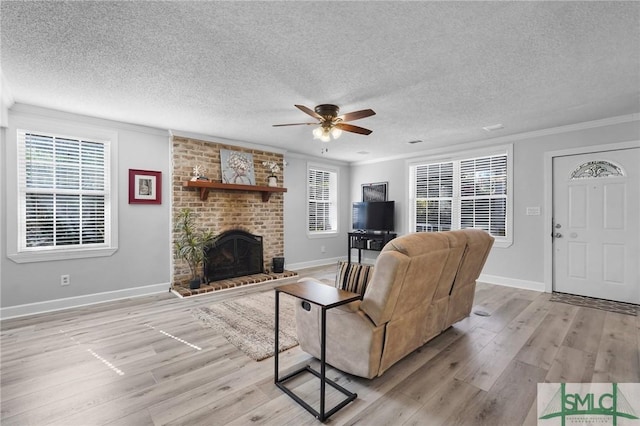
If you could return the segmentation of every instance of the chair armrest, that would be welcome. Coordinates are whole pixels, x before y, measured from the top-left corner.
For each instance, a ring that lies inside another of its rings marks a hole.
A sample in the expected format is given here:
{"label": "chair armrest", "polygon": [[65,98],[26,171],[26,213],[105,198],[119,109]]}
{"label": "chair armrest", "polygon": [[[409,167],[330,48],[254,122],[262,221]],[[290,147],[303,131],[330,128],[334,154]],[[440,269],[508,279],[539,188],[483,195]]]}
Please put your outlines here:
{"label": "chair armrest", "polygon": [[350,313],[359,311],[361,302],[360,300],[356,300],[356,301],[343,305],[337,307],[334,309]]}
{"label": "chair armrest", "polygon": [[[345,312],[356,312],[360,310],[360,306],[361,300],[356,300],[358,301],[351,302],[345,305],[342,305],[334,308]],[[324,281],[311,277],[303,277],[298,280],[298,283],[310,282],[329,286],[333,287],[333,285]]]}

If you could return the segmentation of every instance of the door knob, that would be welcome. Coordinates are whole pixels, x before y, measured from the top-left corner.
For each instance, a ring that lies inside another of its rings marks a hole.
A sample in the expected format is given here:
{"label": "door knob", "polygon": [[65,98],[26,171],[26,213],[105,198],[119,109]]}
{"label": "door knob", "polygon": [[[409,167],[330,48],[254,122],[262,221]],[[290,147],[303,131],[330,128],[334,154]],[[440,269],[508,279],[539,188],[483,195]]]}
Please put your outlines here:
{"label": "door knob", "polygon": [[555,233],[554,236],[556,238],[562,238],[562,234],[560,233]]}

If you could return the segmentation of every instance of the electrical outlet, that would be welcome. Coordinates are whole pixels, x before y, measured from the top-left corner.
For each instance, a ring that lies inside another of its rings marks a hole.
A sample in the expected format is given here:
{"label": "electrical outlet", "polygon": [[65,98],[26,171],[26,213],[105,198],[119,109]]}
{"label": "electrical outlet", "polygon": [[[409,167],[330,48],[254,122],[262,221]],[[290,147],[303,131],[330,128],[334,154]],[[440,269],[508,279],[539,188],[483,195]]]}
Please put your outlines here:
{"label": "electrical outlet", "polygon": [[70,285],[70,275],[62,275],[61,274],[60,279],[61,286],[66,286]]}
{"label": "electrical outlet", "polygon": [[320,251],[321,249],[321,253],[326,253],[326,248],[323,244],[323,246],[321,246]]}
{"label": "electrical outlet", "polygon": [[539,216],[541,213],[540,207],[538,206],[534,206],[536,207],[526,207],[526,215],[531,216]]}

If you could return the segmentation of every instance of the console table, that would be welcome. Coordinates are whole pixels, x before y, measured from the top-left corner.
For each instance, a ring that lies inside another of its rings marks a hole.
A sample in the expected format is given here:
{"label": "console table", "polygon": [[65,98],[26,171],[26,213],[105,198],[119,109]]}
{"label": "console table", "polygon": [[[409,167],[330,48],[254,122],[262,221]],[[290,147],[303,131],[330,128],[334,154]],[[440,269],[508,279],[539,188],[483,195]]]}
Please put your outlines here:
{"label": "console table", "polygon": [[[357,394],[351,392],[326,377],[326,310],[346,304],[356,300],[360,300],[361,295],[323,284],[312,282],[302,282],[275,287],[275,350],[274,359],[275,367],[274,384],[322,422],[349,403],[357,398]],[[321,339],[320,348],[321,352],[320,365],[320,373],[313,369],[309,365],[279,378],[279,367],[278,363],[279,357],[279,296],[281,292],[295,297],[305,302],[317,305],[321,308]],[[304,372],[309,372],[320,379],[320,405],[318,412],[283,384],[290,379]],[[325,411],[325,391],[326,383],[347,396],[344,400],[328,411]]]}
{"label": "console table", "polygon": [[361,263],[362,250],[381,251],[385,244],[398,236],[394,233],[382,233],[382,234],[367,232],[348,232],[348,262],[351,263],[351,249],[358,249],[358,263]]}

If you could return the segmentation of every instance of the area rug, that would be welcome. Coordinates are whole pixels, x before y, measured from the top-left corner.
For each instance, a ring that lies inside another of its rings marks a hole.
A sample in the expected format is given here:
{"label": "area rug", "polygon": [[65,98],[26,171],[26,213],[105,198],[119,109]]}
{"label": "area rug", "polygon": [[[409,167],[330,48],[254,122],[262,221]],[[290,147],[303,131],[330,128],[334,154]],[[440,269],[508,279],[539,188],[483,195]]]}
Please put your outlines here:
{"label": "area rug", "polygon": [[570,294],[553,292],[549,301],[570,304],[583,307],[587,307],[621,314],[637,316],[639,306],[634,304],[606,300]]}
{"label": "area rug", "polygon": [[[264,292],[242,296],[238,298],[213,304],[207,307],[201,307],[192,310],[192,315],[205,325],[218,331],[232,344],[251,358],[258,361],[274,356],[275,324],[275,291],[271,290]],[[283,351],[298,345],[295,322],[295,298],[281,293],[280,297],[279,336],[279,352]]]}

